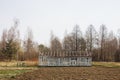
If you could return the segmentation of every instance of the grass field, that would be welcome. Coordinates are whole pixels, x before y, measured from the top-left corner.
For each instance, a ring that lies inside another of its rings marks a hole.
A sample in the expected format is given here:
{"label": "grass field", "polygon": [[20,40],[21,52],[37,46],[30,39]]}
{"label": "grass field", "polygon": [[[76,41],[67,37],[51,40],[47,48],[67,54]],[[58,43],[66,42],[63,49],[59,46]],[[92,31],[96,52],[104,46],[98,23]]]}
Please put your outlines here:
{"label": "grass field", "polygon": [[36,66],[37,66],[38,62],[39,61],[12,61],[10,62],[0,62],[0,67],[18,67],[16,66],[21,67],[28,67],[31,66],[29,67],[33,66],[31,67]]}
{"label": "grass field", "polygon": [[38,69],[37,67],[37,63],[39,62],[35,61],[34,62],[32,61],[22,61],[16,62],[18,61],[12,61],[10,62],[0,62],[0,80],[4,80],[8,79],[12,77],[15,77],[17,75],[23,74],[23,73],[32,71]]}
{"label": "grass field", "polygon": [[[19,64],[25,63],[24,66],[25,67],[18,67],[16,66],[17,62],[13,61],[11,62],[0,62],[0,80],[10,80],[8,79],[15,80],[41,80],[39,79],[43,80],[120,80],[120,78],[118,78],[120,75],[120,63],[112,62],[93,62],[93,66],[91,67],[44,67],[40,68],[42,67],[37,67],[37,62],[26,61],[24,62],[19,62]],[[95,78],[95,76],[99,78],[99,79],[96,79]],[[104,77],[100,79],[100,77],[98,76]]]}
{"label": "grass field", "polygon": [[[15,61],[10,61],[12,62],[0,62],[0,67],[34,67],[38,66],[38,61],[17,61],[19,62]],[[108,67],[120,67],[120,62],[93,62],[92,65],[95,66]]]}
{"label": "grass field", "polygon": [[12,70],[9,69],[5,70],[0,70],[0,79],[5,79],[15,77],[15,76],[23,73],[29,71],[27,70],[14,70],[16,69]]}
{"label": "grass field", "polygon": [[95,66],[98,67],[96,66],[101,67],[99,66],[104,67],[108,67],[115,68],[120,67],[120,62],[94,62],[92,63],[94,67]]}
{"label": "grass field", "polygon": [[38,69],[37,67],[0,67],[0,80],[7,80],[8,79],[9,80],[9,78],[13,78],[17,75],[18,75],[22,74],[26,72],[30,72]]}

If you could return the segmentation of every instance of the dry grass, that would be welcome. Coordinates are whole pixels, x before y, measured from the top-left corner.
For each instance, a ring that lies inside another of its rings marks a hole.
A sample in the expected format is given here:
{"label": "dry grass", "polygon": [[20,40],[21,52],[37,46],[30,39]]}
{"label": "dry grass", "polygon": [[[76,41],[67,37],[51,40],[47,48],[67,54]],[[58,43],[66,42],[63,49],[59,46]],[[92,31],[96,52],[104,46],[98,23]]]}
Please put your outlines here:
{"label": "dry grass", "polygon": [[120,67],[120,62],[93,62],[93,66],[97,66],[106,67],[112,67],[113,68]]}
{"label": "dry grass", "polygon": [[13,61],[9,62],[0,62],[0,67],[14,67],[18,66],[22,67],[33,66],[37,66],[38,65],[38,61]]}
{"label": "dry grass", "polygon": [[0,66],[3,67],[7,67],[16,66],[17,65],[16,61],[9,62],[5,61],[7,62],[0,62]]}
{"label": "dry grass", "polygon": [[[17,61],[19,62],[15,61],[10,61],[12,62],[0,62],[0,67],[17,67],[15,66],[24,67],[33,67],[38,66],[38,61]],[[108,67],[120,67],[120,62],[93,62],[93,64],[92,62],[93,66],[97,66]]]}

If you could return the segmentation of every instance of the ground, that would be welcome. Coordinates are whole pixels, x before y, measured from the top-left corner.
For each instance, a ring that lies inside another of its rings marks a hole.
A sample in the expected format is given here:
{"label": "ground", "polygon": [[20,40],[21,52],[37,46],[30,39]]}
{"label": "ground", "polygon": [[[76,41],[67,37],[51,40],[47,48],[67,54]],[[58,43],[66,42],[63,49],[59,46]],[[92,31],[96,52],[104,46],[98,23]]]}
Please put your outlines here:
{"label": "ground", "polygon": [[16,76],[15,78],[11,78],[11,80],[120,80],[120,68],[113,68],[97,67],[44,67],[40,68],[37,70],[30,72],[25,73],[21,75]]}
{"label": "ground", "polygon": [[120,63],[110,62],[94,62],[92,67],[35,67],[37,66],[31,67],[0,67],[0,80],[120,80]]}

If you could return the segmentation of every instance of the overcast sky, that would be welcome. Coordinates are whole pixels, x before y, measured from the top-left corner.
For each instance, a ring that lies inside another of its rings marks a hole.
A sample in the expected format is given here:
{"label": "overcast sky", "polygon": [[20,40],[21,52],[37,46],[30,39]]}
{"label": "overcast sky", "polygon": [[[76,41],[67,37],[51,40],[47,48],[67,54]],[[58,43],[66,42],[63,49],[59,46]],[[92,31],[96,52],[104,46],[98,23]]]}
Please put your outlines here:
{"label": "overcast sky", "polygon": [[64,35],[65,30],[68,30],[66,31],[71,32],[73,28],[76,24],[78,24],[83,32],[85,31],[88,26],[88,25],[93,24],[97,30],[101,24],[105,24],[108,28],[109,30],[113,30],[115,33],[119,27],[120,29],[120,0],[0,0],[0,36],[2,33],[3,29],[8,28],[10,28],[13,24],[14,19],[17,18],[20,20],[19,27],[22,39],[24,38],[27,30],[27,27],[29,27],[32,29],[34,37],[34,40],[40,43],[47,44],[49,43],[51,29],[54,33],[54,34],[62,39],[62,38]]}

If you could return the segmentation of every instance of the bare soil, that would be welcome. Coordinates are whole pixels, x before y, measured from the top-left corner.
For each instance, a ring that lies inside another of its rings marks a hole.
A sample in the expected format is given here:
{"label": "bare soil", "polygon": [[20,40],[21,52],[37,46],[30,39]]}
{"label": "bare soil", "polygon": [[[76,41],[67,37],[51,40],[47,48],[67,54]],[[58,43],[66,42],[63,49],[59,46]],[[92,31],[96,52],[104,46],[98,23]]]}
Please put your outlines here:
{"label": "bare soil", "polygon": [[17,77],[13,77],[9,80],[120,80],[120,68],[114,68],[98,67],[41,67],[37,70],[33,70],[35,71],[25,73],[20,75],[15,76]]}

